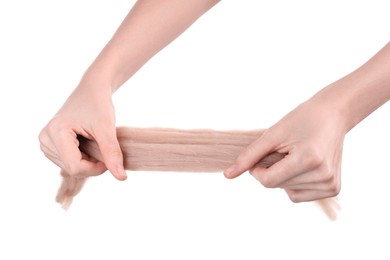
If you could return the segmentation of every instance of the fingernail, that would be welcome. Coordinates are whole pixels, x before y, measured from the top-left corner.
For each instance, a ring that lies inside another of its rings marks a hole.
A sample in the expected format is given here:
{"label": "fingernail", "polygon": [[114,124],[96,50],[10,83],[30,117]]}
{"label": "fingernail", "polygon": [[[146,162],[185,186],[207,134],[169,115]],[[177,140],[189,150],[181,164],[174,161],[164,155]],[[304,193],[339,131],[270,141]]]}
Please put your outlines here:
{"label": "fingernail", "polygon": [[228,176],[232,176],[236,169],[236,165],[234,165],[230,166],[225,172],[225,175]]}
{"label": "fingernail", "polygon": [[120,175],[118,176],[127,177],[127,175],[125,171],[122,167],[118,167],[117,170],[118,173]]}

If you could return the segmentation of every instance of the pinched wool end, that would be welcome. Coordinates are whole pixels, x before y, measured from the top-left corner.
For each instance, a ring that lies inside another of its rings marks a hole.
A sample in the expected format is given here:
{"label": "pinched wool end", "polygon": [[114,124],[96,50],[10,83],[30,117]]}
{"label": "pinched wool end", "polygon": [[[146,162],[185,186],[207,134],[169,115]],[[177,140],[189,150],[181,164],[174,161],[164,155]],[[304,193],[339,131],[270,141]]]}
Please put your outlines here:
{"label": "pinched wool end", "polygon": [[330,220],[334,221],[337,219],[338,213],[341,209],[341,207],[338,201],[337,197],[330,197],[332,198],[320,199],[322,200],[317,200],[316,203],[322,210]]}
{"label": "pinched wool end", "polygon": [[61,170],[62,181],[57,193],[56,198],[56,203],[57,201],[61,205],[64,210],[66,210],[71,206],[73,199],[81,190],[83,186],[86,181],[86,178],[77,178],[73,176],[71,176],[65,172]]}

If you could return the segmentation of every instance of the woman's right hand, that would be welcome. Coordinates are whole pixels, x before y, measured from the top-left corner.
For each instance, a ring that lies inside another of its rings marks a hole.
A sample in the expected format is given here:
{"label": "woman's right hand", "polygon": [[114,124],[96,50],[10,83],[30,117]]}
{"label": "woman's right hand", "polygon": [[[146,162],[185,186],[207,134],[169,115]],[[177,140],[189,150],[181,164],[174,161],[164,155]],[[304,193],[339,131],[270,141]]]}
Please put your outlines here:
{"label": "woman's right hand", "polygon": [[[119,180],[125,180],[127,176],[123,164],[123,156],[116,136],[115,117],[115,113],[110,91],[109,93],[106,88],[91,87],[92,84],[81,83],[72,93],[62,107],[43,129],[39,136],[40,146],[46,157],[53,162],[68,174],[75,177],[83,177],[96,176],[104,173],[107,169]],[[103,157],[103,162],[98,161],[81,152],[79,149],[78,135],[96,141]]]}

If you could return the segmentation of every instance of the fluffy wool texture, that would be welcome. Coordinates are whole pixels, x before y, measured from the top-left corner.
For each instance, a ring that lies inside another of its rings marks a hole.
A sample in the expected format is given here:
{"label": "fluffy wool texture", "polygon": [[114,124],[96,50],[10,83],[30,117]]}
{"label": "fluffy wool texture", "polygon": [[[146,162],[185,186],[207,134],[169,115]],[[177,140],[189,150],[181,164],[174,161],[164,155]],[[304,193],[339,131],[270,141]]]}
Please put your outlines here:
{"label": "fluffy wool texture", "polygon": [[[191,130],[186,130],[155,128],[139,128],[119,127],[117,130],[117,136],[123,155],[125,169],[133,171],[154,171],[187,172],[221,172],[231,165],[242,150],[262,134],[264,130],[240,131]],[[56,201],[61,204],[64,209],[68,209],[72,202],[74,197],[80,192],[87,178],[74,177],[62,171],[61,172],[63,179],[56,198]],[[81,151],[98,160],[102,160],[102,156],[96,142],[79,137]],[[318,200],[317,203],[331,220],[335,219],[339,208],[336,198],[330,198],[328,199]],[[258,166],[267,168],[282,159],[286,155],[274,152],[270,154],[257,163]]]}

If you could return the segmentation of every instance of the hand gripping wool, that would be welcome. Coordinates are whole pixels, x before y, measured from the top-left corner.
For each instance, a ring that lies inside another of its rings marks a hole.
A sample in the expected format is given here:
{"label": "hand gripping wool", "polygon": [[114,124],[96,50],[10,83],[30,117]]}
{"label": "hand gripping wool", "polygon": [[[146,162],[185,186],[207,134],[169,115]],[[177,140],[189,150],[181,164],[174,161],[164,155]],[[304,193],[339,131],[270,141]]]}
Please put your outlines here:
{"label": "hand gripping wool", "polygon": [[[160,128],[139,128],[117,127],[117,136],[123,155],[125,169],[132,171],[154,171],[187,172],[221,172],[234,163],[236,158],[243,149],[259,137],[260,137],[264,130],[239,131],[221,131],[198,129],[200,130],[184,130]],[[73,199],[81,190],[87,178],[74,177],[62,171],[61,174],[63,178],[62,182],[57,194],[56,201],[61,204],[64,209],[68,209],[71,204]],[[79,147],[82,152],[98,160],[103,160],[96,142],[81,137]],[[334,220],[336,217],[336,213],[339,208],[336,198],[329,198],[316,201],[330,219]],[[257,163],[257,166],[267,168],[284,158],[284,154],[274,152],[270,154]]]}

